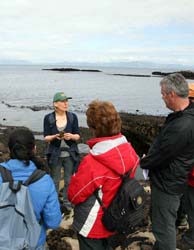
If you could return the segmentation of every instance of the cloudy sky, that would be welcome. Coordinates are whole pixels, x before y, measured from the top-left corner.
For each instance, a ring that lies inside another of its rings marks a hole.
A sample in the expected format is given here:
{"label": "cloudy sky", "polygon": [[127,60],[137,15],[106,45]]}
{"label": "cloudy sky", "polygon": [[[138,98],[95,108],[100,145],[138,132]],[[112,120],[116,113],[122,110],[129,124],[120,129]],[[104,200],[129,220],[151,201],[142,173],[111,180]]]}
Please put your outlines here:
{"label": "cloudy sky", "polygon": [[35,63],[40,63],[45,62],[54,63],[67,61],[72,62],[127,62],[136,61],[194,65],[194,0],[54,0],[0,0],[0,60],[26,60]]}

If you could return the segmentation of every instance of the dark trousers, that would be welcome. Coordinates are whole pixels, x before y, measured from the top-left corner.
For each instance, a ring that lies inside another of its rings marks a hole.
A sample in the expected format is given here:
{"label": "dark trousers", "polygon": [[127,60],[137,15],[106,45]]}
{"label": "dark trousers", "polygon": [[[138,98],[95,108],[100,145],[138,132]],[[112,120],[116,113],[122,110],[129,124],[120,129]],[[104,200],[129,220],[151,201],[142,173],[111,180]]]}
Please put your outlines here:
{"label": "dark trousers", "polygon": [[185,219],[186,219],[185,200],[185,195],[183,195],[181,199],[180,205],[178,211],[177,210],[177,215],[176,226],[179,226],[184,218]]}
{"label": "dark trousers", "polygon": [[108,239],[106,238],[97,239],[84,237],[82,235],[78,234],[78,238],[80,250],[109,250],[113,249],[109,246],[108,242]]}
{"label": "dark trousers", "polygon": [[67,192],[70,180],[71,177],[73,172],[74,166],[74,162],[71,157],[66,157],[64,158],[59,158],[57,164],[55,165],[50,166],[51,176],[53,179],[57,192],[59,191],[59,185],[61,178],[61,168],[65,169],[64,170],[64,180],[63,197],[63,201],[64,205],[68,208],[71,208],[71,203],[68,201]]}
{"label": "dark trousers", "polygon": [[189,229],[187,231],[184,236],[185,241],[186,241],[194,246],[194,187],[188,186],[186,191],[185,194],[185,204],[186,212],[188,216]]}
{"label": "dark trousers", "polygon": [[180,204],[181,196],[183,195],[171,195],[163,192],[157,188],[153,185],[152,184],[151,195],[151,212],[152,226],[152,230],[156,240],[155,244],[154,249],[159,250],[175,250],[176,248],[176,229],[175,222],[176,224],[177,212]]}

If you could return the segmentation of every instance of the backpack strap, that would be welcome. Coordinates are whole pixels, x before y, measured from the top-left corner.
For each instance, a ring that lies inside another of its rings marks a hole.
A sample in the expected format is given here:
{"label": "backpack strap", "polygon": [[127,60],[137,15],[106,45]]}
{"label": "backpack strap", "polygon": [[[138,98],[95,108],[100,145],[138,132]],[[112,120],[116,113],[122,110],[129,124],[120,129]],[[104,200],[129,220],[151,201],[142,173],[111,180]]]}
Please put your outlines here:
{"label": "backpack strap", "polygon": [[20,181],[19,181],[16,183],[14,183],[14,181],[11,171],[4,167],[0,165],[0,171],[2,178],[3,182],[9,182],[9,187],[12,191],[12,192],[16,193],[20,190],[22,182]]}
{"label": "backpack strap", "polygon": [[102,208],[103,212],[104,210],[105,212],[106,208],[103,202],[102,201],[102,200],[99,195],[99,189],[98,188],[94,191],[93,195],[94,194],[99,204]]}
{"label": "backpack strap", "polygon": [[12,182],[13,184],[13,178],[11,172],[11,171],[4,167],[5,166],[0,165],[0,171],[2,178],[3,182]]}
{"label": "backpack strap", "polygon": [[120,175],[121,179],[124,180],[130,178],[130,176],[133,170],[133,168],[130,169],[130,170],[123,175]]}
{"label": "backpack strap", "polygon": [[44,171],[40,169],[36,169],[29,177],[23,184],[23,185],[27,186],[37,181],[42,178],[46,173],[47,175],[46,171]]}
{"label": "backpack strap", "polygon": [[[133,168],[129,170],[129,171],[122,175],[117,173],[115,170],[112,169],[110,170],[120,176],[121,180],[122,180],[120,185],[119,188],[120,188],[124,180],[128,179],[133,170]],[[98,188],[94,191],[93,195],[94,194],[98,202],[102,208],[103,212],[104,210],[105,212],[106,208],[103,202],[102,201],[102,200],[99,195],[99,188]]]}

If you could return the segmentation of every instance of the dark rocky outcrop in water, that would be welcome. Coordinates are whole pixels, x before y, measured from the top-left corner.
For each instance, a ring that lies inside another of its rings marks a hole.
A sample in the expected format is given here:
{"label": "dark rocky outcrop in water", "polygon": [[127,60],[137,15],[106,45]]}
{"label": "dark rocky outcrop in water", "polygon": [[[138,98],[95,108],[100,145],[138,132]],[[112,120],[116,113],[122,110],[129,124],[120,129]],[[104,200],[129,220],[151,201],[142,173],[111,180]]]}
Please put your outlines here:
{"label": "dark rocky outcrop in water", "polygon": [[186,70],[188,71],[183,71],[169,72],[164,72],[156,71],[152,72],[152,75],[155,76],[159,76],[163,77],[169,75],[169,74],[178,73],[182,74],[186,79],[194,79],[194,71]]}
{"label": "dark rocky outcrop in water", "polygon": [[[121,76],[138,77],[153,77],[151,76],[163,77],[173,73],[179,73],[183,75],[186,79],[194,79],[194,71],[186,70],[181,70],[183,71],[169,72],[154,71],[153,70],[152,75],[144,74],[124,74],[116,73],[110,74],[108,75]],[[93,69],[87,69],[69,68],[52,68],[48,69],[41,69],[44,70],[54,71],[65,72],[102,72],[101,70]]]}
{"label": "dark rocky outcrop in water", "polygon": [[50,69],[41,69],[44,70],[54,71],[67,72],[78,72],[76,71],[80,72],[78,71],[83,72],[102,72],[102,71],[94,69],[84,69],[70,68],[52,68]]}
{"label": "dark rocky outcrop in water", "polygon": [[36,106],[34,105],[30,106],[26,106],[22,105],[20,106],[12,105],[8,103],[5,103],[4,101],[0,102],[5,105],[9,108],[16,108],[25,109],[29,109],[33,111],[49,110],[52,110],[53,108],[53,107],[48,105],[44,106]]}
{"label": "dark rocky outcrop in water", "polygon": [[135,74],[112,74],[110,75],[120,76],[124,76],[137,77],[151,77],[151,75],[147,75]]}

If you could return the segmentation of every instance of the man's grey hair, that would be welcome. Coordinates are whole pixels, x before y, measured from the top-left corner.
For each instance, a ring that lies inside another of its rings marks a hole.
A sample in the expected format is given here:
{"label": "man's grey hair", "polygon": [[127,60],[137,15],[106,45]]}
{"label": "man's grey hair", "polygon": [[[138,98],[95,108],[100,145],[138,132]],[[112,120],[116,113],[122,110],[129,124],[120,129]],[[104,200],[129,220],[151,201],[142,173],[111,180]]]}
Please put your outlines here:
{"label": "man's grey hair", "polygon": [[183,75],[179,73],[172,73],[174,74],[170,74],[162,79],[160,82],[161,87],[163,85],[167,86],[166,87],[166,94],[168,94],[173,91],[174,92],[180,97],[185,98],[187,98],[189,93],[189,89],[188,84]]}

